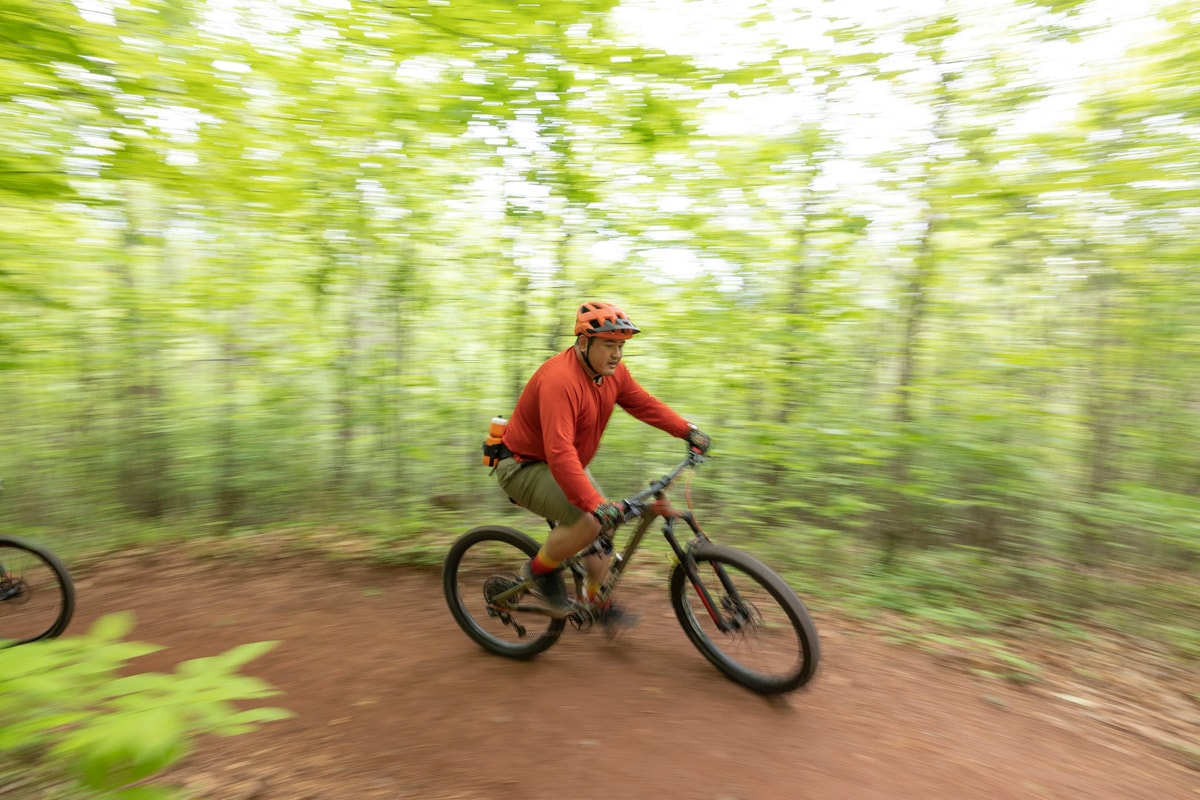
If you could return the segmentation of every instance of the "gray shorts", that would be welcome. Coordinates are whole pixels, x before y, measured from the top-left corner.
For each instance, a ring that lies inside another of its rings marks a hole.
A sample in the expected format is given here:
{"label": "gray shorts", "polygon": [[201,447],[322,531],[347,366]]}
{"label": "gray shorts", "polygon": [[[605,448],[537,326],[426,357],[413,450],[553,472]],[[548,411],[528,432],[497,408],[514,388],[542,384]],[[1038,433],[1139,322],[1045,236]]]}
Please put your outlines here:
{"label": "gray shorts", "polygon": [[[514,500],[523,507],[534,513],[563,525],[573,524],[584,512],[570,502],[544,462],[522,463],[510,458],[499,462],[495,474],[501,488]],[[600,491],[589,471],[585,470],[588,480]]]}

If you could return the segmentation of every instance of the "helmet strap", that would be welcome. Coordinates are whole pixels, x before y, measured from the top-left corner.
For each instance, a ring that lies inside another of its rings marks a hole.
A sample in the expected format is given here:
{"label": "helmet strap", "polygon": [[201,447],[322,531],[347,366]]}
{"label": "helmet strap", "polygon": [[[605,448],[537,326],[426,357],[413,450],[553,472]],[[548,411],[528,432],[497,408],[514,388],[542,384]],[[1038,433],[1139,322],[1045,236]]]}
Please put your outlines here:
{"label": "helmet strap", "polygon": [[[599,386],[603,381],[603,376],[592,365],[590,359],[590,351],[594,337],[583,336],[579,335],[586,341],[586,345],[580,354],[584,363],[585,367],[591,374],[591,380]],[[577,347],[578,345],[578,337],[577,339]]]}

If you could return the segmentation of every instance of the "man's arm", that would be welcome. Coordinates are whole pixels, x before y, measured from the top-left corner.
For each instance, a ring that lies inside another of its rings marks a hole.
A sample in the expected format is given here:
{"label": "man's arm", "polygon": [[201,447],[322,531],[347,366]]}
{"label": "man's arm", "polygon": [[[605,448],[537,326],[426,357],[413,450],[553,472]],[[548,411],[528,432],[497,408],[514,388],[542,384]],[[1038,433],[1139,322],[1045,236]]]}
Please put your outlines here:
{"label": "man's arm", "polygon": [[689,431],[689,422],[664,403],[642,388],[622,364],[618,369],[618,375],[614,376],[620,379],[617,403],[631,415],[643,422],[664,431],[678,438],[687,439]]}
{"label": "man's arm", "polygon": [[576,404],[568,393],[564,392],[552,398],[543,395],[540,407],[540,418],[546,462],[553,476],[572,504],[589,513],[605,500],[588,478],[575,445],[577,411]]}

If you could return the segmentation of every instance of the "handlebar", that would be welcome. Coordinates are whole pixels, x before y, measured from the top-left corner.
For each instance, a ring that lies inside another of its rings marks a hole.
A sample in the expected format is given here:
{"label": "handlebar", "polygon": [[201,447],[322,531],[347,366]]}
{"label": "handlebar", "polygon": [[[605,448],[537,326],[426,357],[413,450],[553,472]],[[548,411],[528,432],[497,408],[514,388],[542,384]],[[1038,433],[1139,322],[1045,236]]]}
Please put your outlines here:
{"label": "handlebar", "polygon": [[705,456],[693,448],[689,448],[686,457],[667,474],[660,478],[651,482],[647,489],[621,501],[626,510],[623,520],[628,521],[640,516],[649,506],[651,500],[664,491],[687,469],[698,466],[706,460]]}

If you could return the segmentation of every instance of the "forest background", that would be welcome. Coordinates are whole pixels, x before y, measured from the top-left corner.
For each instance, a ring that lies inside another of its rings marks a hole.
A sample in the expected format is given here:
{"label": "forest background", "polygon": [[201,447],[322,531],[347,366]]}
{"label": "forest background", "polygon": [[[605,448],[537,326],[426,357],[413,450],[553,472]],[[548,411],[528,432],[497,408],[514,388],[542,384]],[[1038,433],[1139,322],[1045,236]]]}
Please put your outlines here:
{"label": "forest background", "polygon": [[[536,532],[537,521],[507,506],[479,457],[489,418],[509,413],[524,381],[541,360],[568,345],[574,305],[585,298],[618,302],[643,329],[625,353],[640,382],[715,437],[714,457],[693,479],[691,501],[711,534],[743,544],[785,573],[813,605],[988,635],[1040,628],[1072,636],[1099,625],[1162,644],[1184,660],[1200,656],[1200,369],[1200,15],[1191,4],[1056,1],[923,3],[411,0],[0,0],[0,524],[73,558],[129,545],[272,533],[299,546],[319,541],[405,563],[437,563],[451,538],[472,525],[501,520]],[[611,496],[630,494],[680,456],[679,443],[618,413],[593,469]]]}

